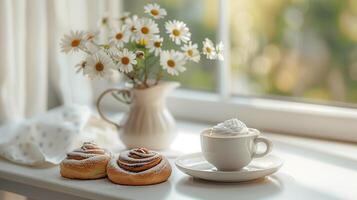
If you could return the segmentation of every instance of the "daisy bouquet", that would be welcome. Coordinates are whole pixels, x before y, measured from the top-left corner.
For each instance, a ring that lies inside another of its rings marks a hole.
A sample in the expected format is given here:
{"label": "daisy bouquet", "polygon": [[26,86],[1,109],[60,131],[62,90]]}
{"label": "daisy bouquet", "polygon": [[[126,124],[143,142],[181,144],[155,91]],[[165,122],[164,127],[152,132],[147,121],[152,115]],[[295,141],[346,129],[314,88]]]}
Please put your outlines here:
{"label": "daisy bouquet", "polygon": [[[64,36],[61,41],[61,48],[64,53],[75,53],[80,51],[84,53],[84,59],[77,65],[78,71],[82,71],[84,75],[94,78],[109,78],[116,71],[125,75],[132,84],[134,88],[147,88],[157,84],[165,74],[176,76],[185,71],[187,62],[199,62],[202,55],[211,60],[217,59],[223,61],[223,46],[222,42],[215,44],[208,38],[201,42],[203,47],[199,48],[198,44],[191,41],[191,32],[184,22],[176,20],[169,20],[165,22],[161,32],[159,28],[158,20],[164,20],[167,14],[166,10],[155,3],[144,6],[144,13],[148,15],[145,17],[140,17],[126,13],[120,19],[113,19],[106,17],[101,20],[101,24],[107,27],[107,37],[103,38],[100,30],[95,32],[83,31],[72,31]],[[165,46],[163,35],[175,45],[170,45],[171,49]]]}

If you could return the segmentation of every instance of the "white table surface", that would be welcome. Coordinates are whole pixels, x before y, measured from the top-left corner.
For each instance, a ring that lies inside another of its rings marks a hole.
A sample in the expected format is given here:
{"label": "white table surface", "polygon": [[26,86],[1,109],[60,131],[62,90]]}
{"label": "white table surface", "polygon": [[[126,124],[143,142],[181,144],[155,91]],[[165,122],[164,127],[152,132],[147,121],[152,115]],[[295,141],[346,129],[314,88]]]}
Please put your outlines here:
{"label": "white table surface", "polygon": [[[264,133],[264,135],[272,139],[275,144],[273,154],[281,157],[285,162],[282,168],[275,174],[258,181],[243,183],[217,183],[194,179],[184,174],[175,167],[173,163],[174,159],[170,159],[173,167],[173,174],[167,182],[157,185],[136,187],[115,185],[105,179],[86,181],[64,179],[59,174],[59,166],[39,169],[13,164],[5,160],[0,159],[0,190],[5,190],[28,196],[34,199],[98,199],[102,200],[117,199],[143,199],[148,200],[153,199],[157,200],[164,199],[271,199],[357,199],[357,145],[282,135]],[[199,131],[209,125],[179,122],[179,135],[172,146],[172,150],[179,150],[184,153],[199,152]]]}

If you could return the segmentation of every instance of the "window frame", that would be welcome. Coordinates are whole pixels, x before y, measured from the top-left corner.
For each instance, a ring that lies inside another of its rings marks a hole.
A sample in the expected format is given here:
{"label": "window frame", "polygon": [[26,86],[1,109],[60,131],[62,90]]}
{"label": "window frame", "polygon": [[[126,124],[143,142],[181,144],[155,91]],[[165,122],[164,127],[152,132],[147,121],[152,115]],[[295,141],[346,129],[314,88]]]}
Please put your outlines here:
{"label": "window frame", "polygon": [[[179,89],[170,95],[167,100],[167,105],[172,114],[177,118],[185,120],[191,120],[201,122],[215,123],[223,121],[230,118],[236,117],[247,123],[248,126],[260,129],[264,131],[274,132],[284,134],[291,134],[312,137],[353,142],[357,142],[357,109],[314,104],[302,102],[295,102],[263,98],[236,96],[231,96],[230,79],[230,66],[229,21],[229,0],[219,0],[217,5],[219,8],[218,40],[222,41],[225,47],[224,61],[219,62],[217,78],[218,82],[217,93],[210,93],[198,91]],[[128,111],[127,105],[107,100],[103,101],[103,106],[107,109],[113,111]],[[116,3],[120,11],[122,7],[120,3]],[[110,0],[109,4],[116,1]],[[106,7],[113,8],[113,6],[107,6]],[[95,93],[100,93],[100,91],[95,91]]]}

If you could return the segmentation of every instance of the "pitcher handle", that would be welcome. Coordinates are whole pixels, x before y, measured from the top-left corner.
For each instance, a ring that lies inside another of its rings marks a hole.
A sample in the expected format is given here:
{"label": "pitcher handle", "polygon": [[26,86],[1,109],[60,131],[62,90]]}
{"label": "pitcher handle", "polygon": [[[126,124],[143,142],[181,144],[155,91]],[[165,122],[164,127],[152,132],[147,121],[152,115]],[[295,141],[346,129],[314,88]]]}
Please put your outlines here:
{"label": "pitcher handle", "polygon": [[[111,88],[106,90],[102,93],[101,94],[98,98],[96,103],[96,107],[99,114],[102,119],[107,122],[114,125],[115,126],[119,129],[120,127],[121,129],[121,125],[113,121],[106,117],[102,111],[101,106],[101,102],[104,96],[108,94],[109,93],[118,92],[119,94],[121,93],[125,93],[130,94],[130,91],[126,89]],[[126,101],[127,104],[131,103],[130,101]],[[117,99],[119,100],[121,99],[118,99],[116,96],[116,100]],[[112,95],[115,97],[114,94]]]}

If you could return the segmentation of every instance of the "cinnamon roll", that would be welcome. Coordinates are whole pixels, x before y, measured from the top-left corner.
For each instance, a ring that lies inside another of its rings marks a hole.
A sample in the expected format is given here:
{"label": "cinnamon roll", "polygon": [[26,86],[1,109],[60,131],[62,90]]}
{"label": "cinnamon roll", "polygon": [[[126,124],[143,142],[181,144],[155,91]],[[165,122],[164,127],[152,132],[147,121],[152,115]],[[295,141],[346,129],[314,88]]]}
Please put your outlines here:
{"label": "cinnamon roll", "polygon": [[167,180],[171,174],[172,169],[168,161],[165,157],[161,155],[156,152],[148,150],[144,148],[139,148],[126,151],[122,152],[119,156],[110,160],[107,167],[107,171],[108,177],[112,182],[123,185],[134,185],[134,186],[155,184],[163,182]]}
{"label": "cinnamon roll", "polygon": [[60,164],[60,172],[63,177],[75,179],[94,179],[101,178],[106,176],[106,168],[109,161],[111,157],[109,152],[99,147],[95,144],[91,142],[85,142],[81,147],[67,154],[67,156]]}

